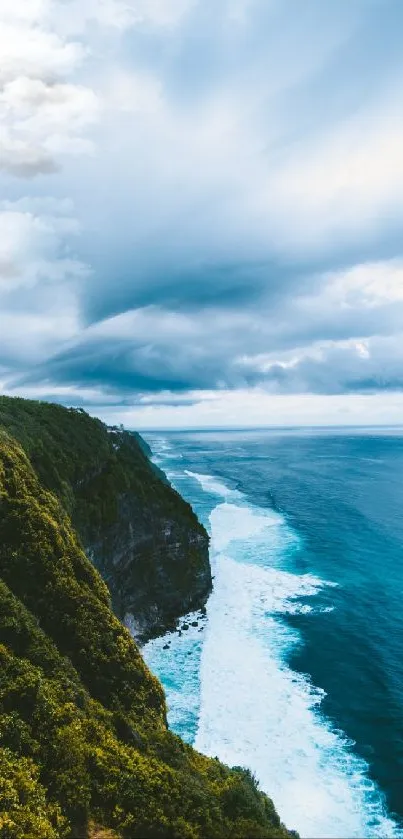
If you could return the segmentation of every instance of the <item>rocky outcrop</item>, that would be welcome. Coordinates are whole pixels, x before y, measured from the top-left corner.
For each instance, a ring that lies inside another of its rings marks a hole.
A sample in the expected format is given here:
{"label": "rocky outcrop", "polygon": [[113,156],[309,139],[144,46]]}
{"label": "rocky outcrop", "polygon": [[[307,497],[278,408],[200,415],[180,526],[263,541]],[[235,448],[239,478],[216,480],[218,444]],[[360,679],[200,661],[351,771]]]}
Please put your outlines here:
{"label": "rocky outcrop", "polygon": [[109,428],[80,409],[67,409],[57,405],[0,397],[0,425],[22,444],[44,486],[56,494],[70,516],[87,554],[107,582],[116,614],[129,626],[138,640],[143,640],[172,626],[176,619],[188,611],[203,606],[211,590],[211,574],[208,552],[208,535],[191,508],[171,486],[167,478],[150,459],[151,452],[146,442],[137,434],[117,427]]}
{"label": "rocky outcrop", "polygon": [[[86,552],[100,571],[109,587],[115,612],[130,628],[134,636],[141,641],[174,625],[178,617],[193,609],[203,606],[211,590],[212,583],[208,549],[209,543],[208,536],[191,509],[173,489],[164,474],[162,480],[158,471],[149,460],[144,465],[149,472],[148,479],[152,486],[144,499],[134,489],[120,493],[117,500],[117,514],[114,522],[99,527],[80,528]],[[125,460],[126,468],[131,469],[133,456],[138,457],[138,439],[126,431],[114,432],[115,443]]]}

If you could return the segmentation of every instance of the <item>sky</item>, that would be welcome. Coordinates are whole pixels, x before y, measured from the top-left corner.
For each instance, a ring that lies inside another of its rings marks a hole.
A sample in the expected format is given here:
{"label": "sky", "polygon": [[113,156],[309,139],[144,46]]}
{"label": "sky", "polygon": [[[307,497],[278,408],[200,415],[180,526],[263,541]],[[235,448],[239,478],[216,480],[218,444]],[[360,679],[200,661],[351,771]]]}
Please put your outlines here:
{"label": "sky", "polygon": [[53,0],[0,1],[0,392],[82,407],[106,421],[138,427],[403,424],[403,2],[397,0]]}

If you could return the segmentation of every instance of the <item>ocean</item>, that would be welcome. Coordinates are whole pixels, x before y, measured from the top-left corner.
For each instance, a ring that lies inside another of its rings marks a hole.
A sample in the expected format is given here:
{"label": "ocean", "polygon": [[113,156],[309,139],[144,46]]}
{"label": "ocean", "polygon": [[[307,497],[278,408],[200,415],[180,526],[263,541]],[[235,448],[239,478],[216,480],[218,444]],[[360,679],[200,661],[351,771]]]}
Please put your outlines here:
{"label": "ocean", "polygon": [[403,431],[394,429],[275,429],[260,431],[195,431],[145,434],[159,466],[166,471],[173,485],[191,504],[211,535],[211,558],[214,586],[205,617],[198,612],[181,621],[182,629],[151,641],[143,649],[146,660],[166,688],[170,726],[200,751],[232,765],[248,766],[273,800],[282,820],[306,838],[403,837]]}

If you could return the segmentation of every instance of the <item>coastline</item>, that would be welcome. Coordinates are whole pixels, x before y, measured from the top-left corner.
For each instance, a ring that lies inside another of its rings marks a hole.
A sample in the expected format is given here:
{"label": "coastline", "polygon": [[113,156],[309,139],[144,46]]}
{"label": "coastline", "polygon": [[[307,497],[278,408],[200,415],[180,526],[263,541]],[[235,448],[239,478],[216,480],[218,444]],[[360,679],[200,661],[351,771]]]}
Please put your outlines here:
{"label": "coastline", "polygon": [[[367,764],[354,754],[353,743],[327,720],[320,709],[325,693],[313,686],[308,676],[302,675],[288,667],[289,654],[302,639],[284,622],[287,615],[329,611],[332,607],[320,605],[322,591],[334,583],[306,574],[297,574],[284,570],[284,553],[297,548],[298,538],[281,514],[251,505],[238,490],[232,490],[213,474],[198,475],[193,468],[186,468],[186,456],[176,461],[175,450],[171,450],[172,460],[166,461],[166,448],[160,464],[194,506],[198,515],[204,509],[204,522],[211,532],[211,561],[214,580],[213,592],[207,604],[207,620],[203,645],[173,635],[168,649],[164,649],[166,637],[143,650],[148,664],[158,672],[167,692],[171,726],[200,751],[232,764],[247,765],[256,775],[264,791],[269,790],[282,819],[302,836],[319,837],[361,836],[402,836],[400,830],[386,812],[381,793],[367,776]],[[182,663],[186,654],[187,666],[184,674]]]}

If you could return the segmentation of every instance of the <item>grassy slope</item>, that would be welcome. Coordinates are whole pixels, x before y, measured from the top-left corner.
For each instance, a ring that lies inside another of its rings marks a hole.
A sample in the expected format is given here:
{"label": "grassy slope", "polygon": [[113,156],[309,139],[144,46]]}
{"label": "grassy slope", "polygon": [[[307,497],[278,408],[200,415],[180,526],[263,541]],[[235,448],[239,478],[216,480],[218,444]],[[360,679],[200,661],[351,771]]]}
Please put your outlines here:
{"label": "grassy slope", "polygon": [[130,635],[110,610],[107,588],[81,549],[68,516],[55,495],[43,487],[21,447],[4,432],[0,434],[0,836],[6,839],[54,839],[58,837],[102,836],[110,828],[117,836],[201,839],[287,836],[269,800],[258,792],[248,772],[231,770],[198,754],[166,729],[164,696],[161,686],[146,667]]}

